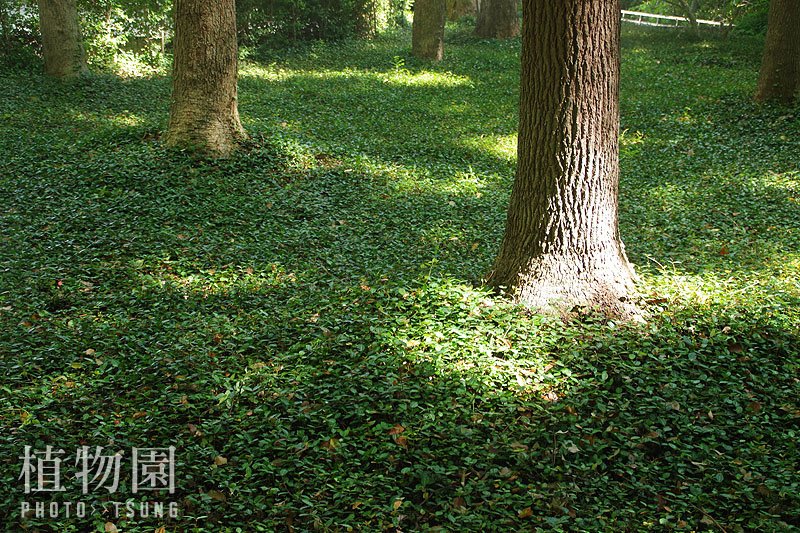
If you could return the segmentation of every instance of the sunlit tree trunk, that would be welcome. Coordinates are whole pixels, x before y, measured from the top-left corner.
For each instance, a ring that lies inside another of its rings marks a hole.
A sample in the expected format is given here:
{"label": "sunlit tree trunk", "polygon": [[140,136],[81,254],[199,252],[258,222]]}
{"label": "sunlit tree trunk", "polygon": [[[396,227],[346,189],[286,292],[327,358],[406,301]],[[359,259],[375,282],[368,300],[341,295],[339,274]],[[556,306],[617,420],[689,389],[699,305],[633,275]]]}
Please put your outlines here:
{"label": "sunlit tree trunk", "polygon": [[439,61],[443,58],[444,48],[444,30],[446,18],[446,5],[445,0],[416,0],[414,4],[414,12],[412,28],[412,54],[419,58]]}
{"label": "sunlit tree trunk", "polygon": [[235,149],[237,142],[246,136],[239,117],[237,95],[238,66],[234,0],[176,0],[175,5],[175,23],[173,85],[169,124],[165,139],[167,145],[177,147],[197,150],[213,156],[225,156]]}
{"label": "sunlit tree trunk", "polygon": [[87,72],[85,53],[79,26],[79,20],[75,0],[38,0],[43,49],[45,74],[58,78],[70,78],[78,76]]}
{"label": "sunlit tree trunk", "polygon": [[568,310],[575,306],[598,307],[611,314],[628,315],[634,309],[626,302],[633,288],[634,272],[626,257],[618,229],[619,128],[620,8],[618,0],[523,0],[522,63],[517,173],[509,205],[505,234],[490,280],[495,286],[509,291],[520,302],[537,309]]}
{"label": "sunlit tree trunk", "polygon": [[800,90],[800,0],[772,0],[770,6],[767,35],[756,95],[756,101],[774,101],[784,103],[791,103]]}
{"label": "sunlit tree trunk", "polygon": [[482,0],[476,26],[476,35],[485,38],[499,38],[497,39],[516,37],[519,33],[519,23],[517,9],[517,0]]}

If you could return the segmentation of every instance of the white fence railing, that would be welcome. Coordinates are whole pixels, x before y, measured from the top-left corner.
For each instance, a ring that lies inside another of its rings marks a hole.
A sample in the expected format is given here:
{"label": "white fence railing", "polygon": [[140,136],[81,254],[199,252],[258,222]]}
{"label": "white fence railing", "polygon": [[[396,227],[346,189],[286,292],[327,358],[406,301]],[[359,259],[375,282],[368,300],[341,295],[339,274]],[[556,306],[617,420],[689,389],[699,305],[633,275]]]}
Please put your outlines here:
{"label": "white fence railing", "polygon": [[[685,27],[689,25],[689,19],[682,17],[661,15],[634,11],[630,11],[622,10],[622,20],[628,22],[640,25],[654,26],[659,27]],[[698,26],[707,26],[720,27],[724,23],[717,21],[697,19]]]}

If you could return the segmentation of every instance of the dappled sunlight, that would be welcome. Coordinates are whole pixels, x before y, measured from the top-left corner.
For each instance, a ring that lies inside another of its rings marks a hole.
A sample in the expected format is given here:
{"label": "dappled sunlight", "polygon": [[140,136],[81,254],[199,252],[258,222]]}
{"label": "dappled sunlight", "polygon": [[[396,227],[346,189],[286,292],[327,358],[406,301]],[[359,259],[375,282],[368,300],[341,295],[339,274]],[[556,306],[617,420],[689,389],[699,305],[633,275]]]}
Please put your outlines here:
{"label": "dappled sunlight", "polygon": [[139,127],[145,124],[145,119],[141,116],[131,112],[127,111],[116,113],[100,113],[93,110],[89,111],[80,109],[71,109],[68,113],[66,118],[79,123],[88,123],[96,126],[127,128]]}
{"label": "dappled sunlight", "polygon": [[145,123],[145,119],[139,116],[129,113],[119,114],[108,117],[109,122],[112,124],[127,127],[137,127],[142,125]]}
{"label": "dappled sunlight", "polygon": [[800,286],[797,275],[800,270],[800,257],[796,254],[792,257],[785,257],[785,264],[776,269],[772,278],[767,280],[763,275],[750,275],[732,269],[713,271],[706,270],[698,273],[685,272],[681,263],[655,264],[647,265],[639,272],[646,271],[643,275],[644,284],[643,289],[645,293],[652,293],[672,301],[696,305],[714,305],[733,308],[750,304],[754,294],[758,294],[760,305],[774,305],[780,307],[781,303],[793,299],[800,299]]}
{"label": "dappled sunlight", "polygon": [[[405,379],[413,380],[417,368],[426,377],[416,385],[436,387],[443,385],[433,381],[443,379],[448,383],[465,382],[475,391],[488,397],[495,391],[511,392],[521,398],[556,401],[555,390],[562,391],[560,397],[566,394],[564,379],[572,374],[553,358],[551,347],[537,337],[537,329],[551,327],[550,323],[541,317],[524,318],[518,308],[493,297],[484,290],[477,290],[456,280],[429,279],[426,284],[410,288],[399,288],[391,296],[369,286],[352,287],[351,295],[358,297],[349,304],[354,311],[362,306],[375,307],[380,317],[370,328],[376,339],[370,349],[379,349],[383,355],[385,368],[407,375]],[[323,354],[340,343],[346,343],[350,332],[340,329],[338,310],[330,309],[300,319],[320,333],[309,347]],[[492,325],[498,315],[507,315],[521,322],[500,336]],[[259,372],[274,373],[279,357],[272,353],[270,358],[251,365],[257,379]],[[287,377],[305,374],[310,369],[302,367],[282,369]]]}
{"label": "dappled sunlight", "polygon": [[800,204],[800,169],[786,172],[768,172],[763,174],[757,178],[756,183],[765,186],[785,191],[787,195],[787,200],[796,204]]}
{"label": "dappled sunlight", "polygon": [[471,87],[473,83],[469,77],[448,72],[426,71],[413,72],[401,66],[385,71],[362,70],[346,68],[341,70],[296,70],[273,66],[265,66],[254,63],[247,63],[240,72],[240,78],[247,79],[259,79],[267,81],[291,81],[296,78],[323,80],[359,81],[363,82],[376,81],[390,85],[400,86],[440,88]]}
{"label": "dappled sunlight", "polygon": [[177,292],[187,297],[193,296],[206,297],[213,295],[234,295],[240,292],[248,292],[255,293],[283,286],[293,286],[300,282],[296,274],[285,270],[281,265],[273,264],[265,269],[257,270],[250,266],[246,267],[227,265],[220,268],[196,269],[187,268],[182,260],[165,260],[155,263],[136,260],[130,263],[133,284],[143,291],[160,291]]}
{"label": "dappled sunlight", "polygon": [[646,143],[645,135],[640,131],[633,131],[626,129],[620,133],[620,148],[622,152]]}
{"label": "dappled sunlight", "polygon": [[397,71],[391,71],[380,78],[386,83],[401,86],[438,87],[443,88],[466,87],[473,87],[473,81],[468,77],[446,72],[437,72],[427,71],[417,72],[403,71],[402,69]]}
{"label": "dappled sunlight", "polygon": [[462,138],[459,144],[465,148],[480,152],[484,152],[498,159],[506,161],[510,163],[515,163],[517,155],[517,134],[514,133],[506,135],[490,135],[470,136]]}

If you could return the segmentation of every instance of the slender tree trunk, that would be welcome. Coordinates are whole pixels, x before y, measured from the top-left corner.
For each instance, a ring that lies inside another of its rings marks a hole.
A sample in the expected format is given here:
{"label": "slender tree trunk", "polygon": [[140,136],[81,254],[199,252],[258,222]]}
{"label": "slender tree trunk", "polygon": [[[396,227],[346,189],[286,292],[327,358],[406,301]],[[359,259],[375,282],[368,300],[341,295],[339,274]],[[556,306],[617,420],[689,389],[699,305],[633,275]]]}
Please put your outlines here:
{"label": "slender tree trunk", "polygon": [[633,309],[626,301],[633,286],[634,272],[628,261],[619,235],[617,207],[619,168],[619,134],[620,8],[618,0],[523,0],[522,63],[517,173],[510,201],[505,234],[490,280],[495,286],[512,292],[518,301],[536,309],[568,310],[575,306],[599,307],[611,314],[628,315]]}
{"label": "slender tree trunk", "polygon": [[446,18],[446,5],[445,0],[415,0],[412,28],[412,54],[419,58],[439,61],[443,58],[444,48],[444,30]]}
{"label": "slender tree trunk", "polygon": [[167,146],[195,149],[213,156],[225,156],[235,149],[237,142],[246,136],[239,117],[237,98],[238,57],[236,34],[234,0],[207,1],[203,0],[177,0],[174,5],[175,17],[173,84],[169,124],[165,139]]}
{"label": "slender tree trunk", "polygon": [[700,4],[698,0],[666,0],[668,4],[672,5],[676,9],[689,21],[688,34],[694,38],[700,38],[699,24],[697,21],[697,14],[700,7]]}
{"label": "slender tree trunk", "polygon": [[690,26],[690,33],[693,37],[698,38],[700,37],[700,27],[698,21],[697,16],[700,6],[699,2],[697,0],[693,0],[690,2],[686,2],[686,15],[689,20]]}
{"label": "slender tree trunk", "polygon": [[0,25],[2,33],[2,44],[7,48],[10,44],[10,30],[9,25],[8,2],[7,0],[0,0]]}
{"label": "slender tree trunk", "polygon": [[696,39],[700,39],[700,31],[699,24],[697,21],[696,15],[691,12],[687,12],[687,17],[689,21],[689,35]]}
{"label": "slender tree trunk", "polygon": [[788,104],[792,102],[800,90],[800,0],[772,0],[770,4],[767,35],[756,95],[756,101],[774,101]]}
{"label": "slender tree trunk", "polygon": [[516,37],[520,31],[517,9],[517,0],[482,0],[480,9],[476,25],[476,33],[479,37],[500,39]]}
{"label": "slender tree trunk", "polygon": [[79,20],[75,0],[38,0],[40,23],[43,45],[44,66],[46,74],[54,77],[63,79],[75,77],[87,72],[85,53],[79,26]]}

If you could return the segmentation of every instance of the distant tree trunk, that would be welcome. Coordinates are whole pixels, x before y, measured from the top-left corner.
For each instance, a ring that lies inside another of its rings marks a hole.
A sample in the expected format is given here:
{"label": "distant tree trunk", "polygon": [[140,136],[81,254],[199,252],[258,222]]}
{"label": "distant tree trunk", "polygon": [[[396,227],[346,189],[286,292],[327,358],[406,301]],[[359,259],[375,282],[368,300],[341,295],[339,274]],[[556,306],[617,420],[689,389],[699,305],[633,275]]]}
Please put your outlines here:
{"label": "distant tree trunk", "polygon": [[415,0],[412,28],[412,54],[419,58],[439,61],[443,58],[444,46],[444,31],[446,16],[446,5],[445,0]]}
{"label": "distant tree trunk", "polygon": [[517,8],[517,0],[482,0],[476,26],[476,33],[479,37],[499,39],[516,37],[520,32]]}
{"label": "distant tree trunk", "polygon": [[699,26],[697,15],[701,6],[701,0],[666,0],[668,4],[672,5],[676,9],[689,21],[689,34],[698,39],[700,35]]}
{"label": "distant tree trunk", "polygon": [[620,7],[618,0],[523,0],[522,63],[517,173],[510,201],[505,234],[490,280],[493,285],[511,291],[517,301],[537,309],[569,310],[574,306],[598,307],[611,314],[627,315],[634,309],[625,301],[633,287],[634,272],[627,259],[619,234],[617,209],[619,168],[619,135]]}
{"label": "distant tree trunk", "polygon": [[792,102],[800,90],[800,0],[772,0],[770,5],[767,34],[756,96],[756,101],[774,101],[788,104]]}
{"label": "distant tree trunk", "polygon": [[237,142],[246,136],[239,117],[237,96],[238,58],[234,0],[176,0],[174,7],[175,17],[173,84],[169,124],[165,140],[168,146],[194,149],[217,157],[229,155],[235,148]]}
{"label": "distant tree trunk", "polygon": [[698,24],[697,14],[695,10],[689,7],[686,12],[686,17],[688,18],[690,27],[689,28],[689,32],[692,37],[699,38],[700,34],[699,23]]}
{"label": "distant tree trunk", "polygon": [[447,6],[447,19],[453,21],[457,21],[465,16],[475,14],[477,11],[477,2],[474,0],[447,0],[446,4]]}
{"label": "distant tree trunk", "polygon": [[79,26],[79,20],[75,0],[38,0],[43,48],[45,74],[62,79],[75,77],[87,72],[85,53]]}
{"label": "distant tree trunk", "polygon": [[0,0],[0,30],[2,34],[2,44],[6,47],[8,47],[10,43],[10,37],[9,18],[7,0]]}

